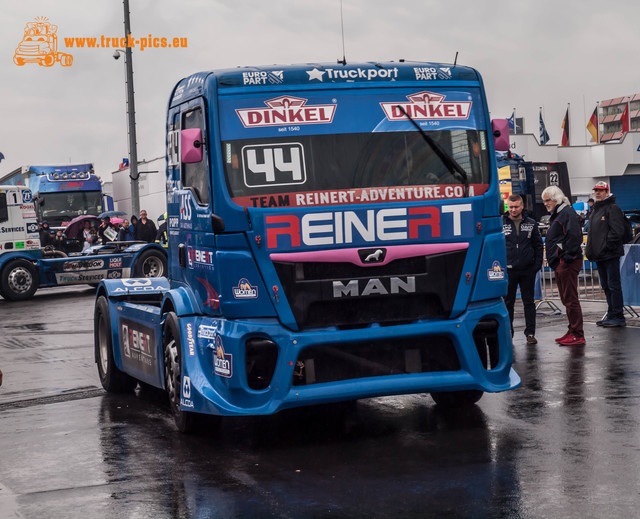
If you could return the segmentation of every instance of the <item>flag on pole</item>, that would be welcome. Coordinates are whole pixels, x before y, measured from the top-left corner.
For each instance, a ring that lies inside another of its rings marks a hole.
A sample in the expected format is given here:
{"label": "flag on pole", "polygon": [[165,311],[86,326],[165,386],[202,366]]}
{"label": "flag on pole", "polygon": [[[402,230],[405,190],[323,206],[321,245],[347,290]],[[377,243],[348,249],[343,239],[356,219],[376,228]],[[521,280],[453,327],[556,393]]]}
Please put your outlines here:
{"label": "flag on pole", "polygon": [[508,124],[510,129],[515,133],[516,133],[516,126],[515,115],[515,111],[513,111],[511,116],[512,117],[508,118]]}
{"label": "flag on pole", "polygon": [[562,131],[561,146],[569,146],[570,139],[569,126],[569,108],[567,108],[565,116],[562,123]]}
{"label": "flag on pole", "polygon": [[629,109],[628,111],[629,106],[627,102],[621,118],[622,124],[622,132],[623,134],[629,131]]}
{"label": "flag on pole", "polygon": [[0,162],[5,158],[4,156],[0,151]]}
{"label": "flag on pole", "polygon": [[549,140],[549,135],[547,131],[546,132],[546,127],[544,123],[541,110],[540,109],[539,118],[539,123],[540,127],[539,130],[540,136],[539,141],[540,139],[540,145],[545,145]]}
{"label": "flag on pole", "polygon": [[598,111],[597,105],[587,124],[587,129],[591,135],[594,142],[599,143],[598,119],[597,111]]}

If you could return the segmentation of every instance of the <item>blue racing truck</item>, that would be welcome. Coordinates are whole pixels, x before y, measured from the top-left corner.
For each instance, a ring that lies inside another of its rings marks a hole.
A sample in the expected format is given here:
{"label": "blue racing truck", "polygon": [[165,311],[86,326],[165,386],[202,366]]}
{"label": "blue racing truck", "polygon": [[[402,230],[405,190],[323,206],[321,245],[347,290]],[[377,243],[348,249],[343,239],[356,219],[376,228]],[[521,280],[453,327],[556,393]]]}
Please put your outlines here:
{"label": "blue racing truck", "polygon": [[27,187],[14,185],[0,185],[0,296],[12,301],[29,299],[40,288],[85,284],[97,286],[102,279],[163,276],[168,272],[166,251],[160,245],[141,242],[114,242],[90,247],[80,254],[70,256],[52,247],[41,247],[32,192]]}
{"label": "blue racing truck", "polygon": [[106,280],[98,286],[95,310],[95,356],[102,385],[108,391],[129,391],[139,382],[167,390],[177,428],[187,432],[204,416],[271,414],[287,408],[379,396],[428,392],[439,405],[470,405],[485,393],[514,389],[521,381],[513,370],[509,319],[501,297],[506,293],[505,252],[493,139],[500,131],[492,129],[481,76],[472,68],[431,63],[371,62],[352,64],[318,64],[241,68],[197,73],[177,83],[169,101],[167,121],[167,181],[169,278]]}
{"label": "blue racing truck", "polygon": [[101,180],[94,174],[93,163],[86,164],[23,166],[19,167],[0,179],[0,185],[20,185],[28,187],[32,194],[37,217],[39,222],[47,222],[52,229],[62,229],[73,219],[81,215],[98,215],[113,208],[113,202],[112,197],[103,193]]}

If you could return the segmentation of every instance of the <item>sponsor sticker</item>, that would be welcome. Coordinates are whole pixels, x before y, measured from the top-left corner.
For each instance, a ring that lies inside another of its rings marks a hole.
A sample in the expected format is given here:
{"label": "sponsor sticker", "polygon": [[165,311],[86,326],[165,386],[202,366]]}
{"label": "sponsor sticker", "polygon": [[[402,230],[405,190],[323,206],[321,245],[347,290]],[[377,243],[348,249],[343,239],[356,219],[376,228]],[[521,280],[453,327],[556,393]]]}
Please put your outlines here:
{"label": "sponsor sticker", "polygon": [[225,353],[221,336],[218,335],[215,340],[214,361],[214,371],[217,375],[228,378],[232,377],[232,355]]}
{"label": "sponsor sticker", "polygon": [[406,96],[409,102],[382,102],[380,104],[386,116],[389,121],[397,121],[406,120],[406,117],[402,110],[414,120],[464,120],[468,119],[470,114],[472,103],[471,101],[446,101],[446,95],[426,91],[422,91]]}
{"label": "sponsor sticker", "polygon": [[198,337],[205,339],[214,340],[217,335],[217,328],[213,326],[205,325],[200,325],[198,328]]}
{"label": "sponsor sticker", "polygon": [[488,269],[488,281],[500,281],[505,279],[505,273],[499,261],[495,260],[493,263],[491,269]]}
{"label": "sponsor sticker", "polygon": [[265,101],[266,108],[262,107],[242,109],[236,109],[237,114],[245,128],[307,124],[331,124],[336,110],[336,104],[326,105],[307,105],[308,99],[285,95]]}
{"label": "sponsor sticker", "polygon": [[98,283],[109,275],[107,270],[97,270],[90,273],[80,272],[75,272],[55,273],[57,284],[62,285],[71,284]]}
{"label": "sponsor sticker", "polygon": [[124,362],[129,364],[147,373],[153,373],[156,361],[155,354],[155,338],[153,329],[136,322],[122,318],[119,320],[120,342]]}
{"label": "sponsor sticker", "polygon": [[203,268],[209,270],[214,270],[214,259],[215,255],[214,251],[191,247],[187,247],[187,257],[188,267],[192,269],[195,268]]}
{"label": "sponsor sticker", "polygon": [[278,71],[259,71],[243,72],[242,75],[244,85],[275,85],[283,83],[283,70]]}
{"label": "sponsor sticker", "polygon": [[196,343],[194,333],[193,324],[188,322],[186,327],[187,333],[187,343],[188,353],[191,357],[195,356],[195,345]]}
{"label": "sponsor sticker", "polygon": [[188,408],[193,408],[194,404],[191,398],[191,381],[189,376],[183,376],[182,381],[182,394],[180,400],[181,406]]}
{"label": "sponsor sticker", "polygon": [[91,270],[100,269],[104,267],[104,261],[101,259],[89,259],[85,260],[78,260],[68,261],[64,263],[63,268],[64,271],[72,271]]}
{"label": "sponsor sticker", "polygon": [[121,257],[118,257],[114,258],[110,258],[109,261],[109,268],[121,268],[122,266],[122,259]]}
{"label": "sponsor sticker", "polygon": [[256,286],[252,286],[246,278],[242,278],[236,287],[233,287],[233,294],[235,299],[254,299],[258,297],[258,290]]}

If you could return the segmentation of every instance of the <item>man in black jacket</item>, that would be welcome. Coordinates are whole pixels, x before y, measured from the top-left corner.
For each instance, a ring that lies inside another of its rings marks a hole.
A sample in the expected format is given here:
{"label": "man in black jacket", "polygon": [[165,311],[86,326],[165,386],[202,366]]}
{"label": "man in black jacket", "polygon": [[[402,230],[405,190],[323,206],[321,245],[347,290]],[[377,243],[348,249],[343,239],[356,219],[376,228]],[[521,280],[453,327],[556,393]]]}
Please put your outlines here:
{"label": "man in black jacket", "polygon": [[567,333],[556,339],[557,343],[563,346],[581,346],[586,344],[583,326],[583,316],[578,294],[578,276],[582,267],[583,259],[581,246],[582,242],[582,232],[577,215],[568,200],[558,186],[549,186],[542,191],[541,198],[550,216],[550,225],[547,231],[545,245],[547,261],[554,274],[561,301],[565,307],[569,323]]}
{"label": "man in black jacket", "polygon": [[609,185],[605,182],[598,182],[594,188],[595,203],[589,216],[588,235],[585,253],[589,260],[596,262],[601,285],[606,295],[608,308],[606,317],[596,323],[600,326],[609,327],[625,326],[623,295],[620,276],[620,257],[624,255],[623,237],[625,228],[624,215],[620,208],[615,204],[615,196],[609,193]]}
{"label": "man in black jacket", "polygon": [[520,285],[521,296],[524,308],[525,320],[525,333],[527,344],[537,344],[535,336],[536,314],[534,298],[534,289],[536,274],[542,266],[543,254],[543,243],[536,221],[523,213],[524,205],[521,195],[513,194],[507,199],[508,213],[503,216],[503,231],[505,235],[507,258],[508,290],[505,302],[510,316],[512,337],[514,333],[513,327],[514,309],[517,289]]}
{"label": "man in black jacket", "polygon": [[134,236],[135,240],[144,241],[148,243],[153,243],[155,240],[157,232],[156,226],[152,220],[147,219],[147,212],[143,208],[140,212],[140,218],[135,225],[134,230]]}

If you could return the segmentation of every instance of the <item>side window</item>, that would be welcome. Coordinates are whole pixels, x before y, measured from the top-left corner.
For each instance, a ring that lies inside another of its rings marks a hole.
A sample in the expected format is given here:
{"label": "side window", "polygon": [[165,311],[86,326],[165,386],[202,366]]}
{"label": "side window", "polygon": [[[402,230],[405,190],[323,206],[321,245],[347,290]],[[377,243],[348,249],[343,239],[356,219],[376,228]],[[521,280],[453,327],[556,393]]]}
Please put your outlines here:
{"label": "side window", "polygon": [[[206,152],[202,160],[197,163],[182,164],[182,183],[185,188],[192,188],[197,200],[200,205],[209,205],[209,175],[207,167]],[[203,112],[201,108],[197,108],[184,113],[182,117],[182,129],[189,129],[198,128],[202,130],[203,138],[205,133]],[[209,146],[205,140],[204,146]]]}
{"label": "side window", "polygon": [[6,193],[0,193],[0,222],[4,222],[8,220],[8,209]]}

